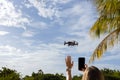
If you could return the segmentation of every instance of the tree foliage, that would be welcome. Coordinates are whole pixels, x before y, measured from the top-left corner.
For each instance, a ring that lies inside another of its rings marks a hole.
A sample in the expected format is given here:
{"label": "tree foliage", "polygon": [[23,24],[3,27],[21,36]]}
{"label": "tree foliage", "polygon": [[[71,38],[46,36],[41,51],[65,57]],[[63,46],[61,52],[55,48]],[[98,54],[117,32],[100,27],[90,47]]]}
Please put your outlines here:
{"label": "tree foliage", "polygon": [[[37,71],[39,72],[35,73],[34,71],[31,75],[32,76],[26,75],[25,77],[21,78],[20,79],[20,74],[16,72],[18,71],[14,70],[4,67],[2,67],[2,69],[0,71],[0,80],[66,80],[66,76],[65,76],[62,74],[57,74],[59,73],[53,74],[48,73],[50,74],[46,73],[48,74],[44,74],[42,70],[41,69]],[[113,70],[106,68],[105,68],[101,70],[105,78],[105,80],[120,80],[120,71],[118,70]],[[79,75],[74,75],[72,79],[73,80],[82,80],[82,75],[77,76]]]}
{"label": "tree foliage", "polygon": [[20,74],[15,71],[17,70],[14,70],[4,67],[3,66],[1,71],[0,69],[0,80],[20,80]]}
{"label": "tree foliage", "polygon": [[104,75],[105,79],[106,80],[120,80],[120,71],[116,70],[112,70],[107,68],[105,68],[101,70]]}
{"label": "tree foliage", "polygon": [[32,76],[28,76],[28,75],[23,78],[25,80],[66,80],[65,76],[64,76],[61,74],[56,73],[58,74],[42,74],[34,73],[33,71]]}
{"label": "tree foliage", "polygon": [[99,13],[99,17],[90,30],[90,33],[92,37],[97,37],[95,36],[100,37],[102,33],[103,34],[108,34],[100,43],[95,50],[92,55],[90,59],[90,62],[94,61],[95,58],[101,58],[101,57],[109,47],[113,47],[116,42],[117,44],[119,40],[120,42],[120,0],[94,0],[94,1],[96,5],[96,7]]}

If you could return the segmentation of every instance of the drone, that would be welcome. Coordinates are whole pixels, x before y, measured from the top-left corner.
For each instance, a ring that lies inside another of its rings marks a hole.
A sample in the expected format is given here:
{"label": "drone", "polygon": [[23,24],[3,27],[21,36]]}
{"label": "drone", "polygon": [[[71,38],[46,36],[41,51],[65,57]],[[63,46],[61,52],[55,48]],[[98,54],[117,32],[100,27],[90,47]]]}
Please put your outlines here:
{"label": "drone", "polygon": [[70,46],[74,46],[79,44],[78,43],[77,41],[66,41],[68,42],[64,41],[64,45],[68,44],[66,45]]}

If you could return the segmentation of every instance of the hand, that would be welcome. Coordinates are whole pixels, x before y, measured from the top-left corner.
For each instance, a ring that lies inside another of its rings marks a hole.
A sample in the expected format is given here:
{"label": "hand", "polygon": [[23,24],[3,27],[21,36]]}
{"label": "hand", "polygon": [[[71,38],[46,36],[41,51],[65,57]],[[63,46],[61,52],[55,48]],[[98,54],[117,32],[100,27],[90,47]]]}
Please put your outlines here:
{"label": "hand", "polygon": [[88,65],[86,63],[84,68],[81,69],[83,70],[79,70],[84,72],[86,69],[87,67],[88,69]]}
{"label": "hand", "polygon": [[65,58],[66,66],[69,70],[70,69],[73,67],[73,60],[71,63],[71,56],[68,56]]}

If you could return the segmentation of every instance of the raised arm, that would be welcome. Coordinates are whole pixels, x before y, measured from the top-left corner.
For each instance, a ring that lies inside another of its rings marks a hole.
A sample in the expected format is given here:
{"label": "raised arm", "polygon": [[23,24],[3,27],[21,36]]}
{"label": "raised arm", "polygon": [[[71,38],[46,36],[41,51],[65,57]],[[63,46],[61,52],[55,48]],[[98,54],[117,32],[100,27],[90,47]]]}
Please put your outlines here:
{"label": "raised arm", "polygon": [[67,56],[65,59],[67,69],[66,67],[66,69],[67,77],[66,75],[66,80],[72,80],[71,70],[73,66],[73,61],[71,61],[71,56]]}

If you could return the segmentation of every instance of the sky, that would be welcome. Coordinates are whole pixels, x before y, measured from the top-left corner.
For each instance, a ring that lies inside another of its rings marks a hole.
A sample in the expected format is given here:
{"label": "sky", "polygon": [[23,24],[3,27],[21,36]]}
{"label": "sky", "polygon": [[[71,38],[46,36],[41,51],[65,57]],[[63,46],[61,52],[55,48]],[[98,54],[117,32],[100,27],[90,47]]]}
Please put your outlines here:
{"label": "sky", "polygon": [[[23,76],[32,74],[32,72],[36,72],[41,69],[42,69],[44,73],[61,73],[66,74],[65,56],[69,55],[71,56],[73,61],[74,61],[74,65],[72,71],[72,75],[78,75],[82,73],[78,71],[78,57],[85,57],[86,59],[86,63],[87,65],[90,58],[90,57],[97,46],[104,37],[104,36],[99,39],[94,39],[90,36],[89,31],[92,26],[95,22],[99,16],[96,9],[95,5],[89,0],[0,0],[0,68],[4,67],[8,67],[8,68],[17,70]],[[107,68],[120,70],[120,52],[119,45],[115,45],[115,47],[110,49],[103,55],[101,59],[96,60],[91,64],[89,64],[89,66],[93,65],[96,66],[101,69],[103,68]],[[64,45],[64,41],[72,41],[74,40],[76,41],[80,44],[77,46],[70,46]]]}

